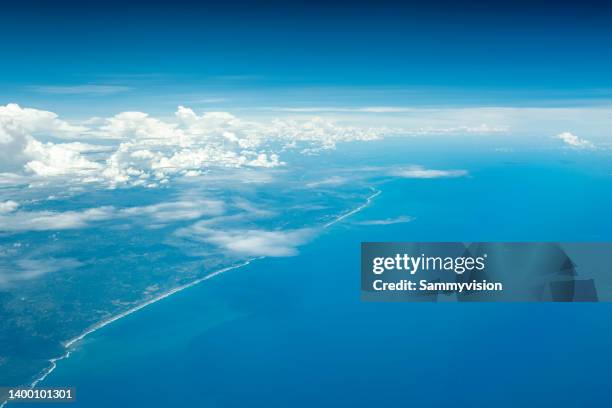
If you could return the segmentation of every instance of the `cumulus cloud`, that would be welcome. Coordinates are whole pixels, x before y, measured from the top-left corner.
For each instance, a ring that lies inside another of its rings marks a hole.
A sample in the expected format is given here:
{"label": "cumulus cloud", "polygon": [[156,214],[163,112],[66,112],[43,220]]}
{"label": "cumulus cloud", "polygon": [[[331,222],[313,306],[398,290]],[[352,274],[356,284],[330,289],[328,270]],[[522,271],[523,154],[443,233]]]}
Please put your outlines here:
{"label": "cumulus cloud", "polygon": [[42,143],[36,140],[32,139],[28,143],[23,151],[29,160],[25,163],[24,168],[27,171],[43,177],[67,175],[72,174],[83,175],[85,176],[90,175],[95,171],[101,170],[103,166],[82,156],[78,149],[72,144],[66,144]]}
{"label": "cumulus cloud", "polygon": [[21,170],[41,176],[53,176],[98,169],[98,165],[81,156],[78,150],[79,145],[68,145],[41,142],[34,137],[65,136],[72,136],[85,130],[85,127],[71,125],[67,122],[58,119],[56,114],[46,111],[21,107],[15,104],[0,106],[0,170],[6,170],[10,171]]}
{"label": "cumulus cloud", "polygon": [[307,242],[312,236],[312,231],[303,229],[302,230],[280,231],[251,230],[217,231],[212,232],[208,237],[208,241],[220,247],[239,254],[258,256],[263,256],[280,257],[293,256],[298,253],[297,247]]}
{"label": "cumulus cloud", "polygon": [[166,182],[173,176],[193,176],[203,169],[217,166],[226,167],[248,167],[271,168],[285,165],[280,156],[281,151],[294,148],[309,149],[332,149],[338,141],[361,140],[371,140],[381,136],[375,130],[341,126],[319,118],[299,121],[274,120],[269,122],[246,121],[226,112],[209,112],[198,115],[190,108],[179,106],[173,123],[168,123],[139,112],[122,113],[109,119],[99,127],[98,134],[124,140],[107,160],[103,175],[114,185],[129,184],[153,187]]}
{"label": "cumulus cloud", "polygon": [[102,138],[121,139],[167,139],[177,144],[181,143],[182,134],[176,131],[176,125],[167,123],[161,120],[155,118],[151,118],[148,114],[141,112],[123,112],[105,120],[104,124],[93,133]]}
{"label": "cumulus cloud", "polygon": [[315,236],[315,229],[307,228],[288,230],[239,229],[210,229],[207,222],[200,222],[177,231],[176,235],[184,238],[188,238],[200,242],[211,244],[230,254],[238,256],[259,256],[284,257],[297,255],[299,246],[305,244]]}
{"label": "cumulus cloud", "polygon": [[86,130],[83,126],[74,125],[59,119],[57,115],[53,112],[29,108],[22,108],[18,104],[10,103],[4,106],[0,106],[0,129],[5,133],[1,133],[0,141],[11,136],[9,133],[22,134],[52,134],[58,136],[72,136]]}
{"label": "cumulus cloud", "polygon": [[444,178],[449,178],[460,177],[468,175],[468,172],[465,170],[446,170],[428,169],[421,166],[409,166],[411,167],[395,169],[391,170],[389,174],[393,176],[405,178],[423,179]]}
{"label": "cumulus cloud", "polygon": [[18,203],[12,200],[7,200],[9,201],[0,202],[0,215],[3,214],[9,213],[14,211],[19,207]]}
{"label": "cumulus cloud", "polygon": [[[77,126],[61,120],[54,113],[10,104],[0,108],[0,171],[49,179],[60,177],[77,182],[100,182],[112,187],[127,185],[134,186],[156,187],[167,182],[174,177],[199,175],[203,170],[214,167],[235,167],[271,168],[285,165],[280,156],[287,149],[297,149],[305,153],[314,153],[324,149],[333,149],[338,142],[357,140],[373,140],[381,137],[382,130],[362,127],[342,126],[322,118],[312,118],[300,120],[273,120],[265,122],[247,121],[226,112],[207,112],[199,115],[190,108],[179,106],[173,119],[160,119],[143,112],[123,112],[107,118],[92,118]],[[105,140],[102,144],[83,143],[84,140]],[[57,138],[71,138],[72,142],[58,143]],[[74,141],[80,134],[81,140]]]}
{"label": "cumulus cloud", "polygon": [[585,139],[582,139],[575,135],[569,132],[562,132],[555,137],[559,139],[569,146],[575,148],[590,149],[595,147],[593,143]]}

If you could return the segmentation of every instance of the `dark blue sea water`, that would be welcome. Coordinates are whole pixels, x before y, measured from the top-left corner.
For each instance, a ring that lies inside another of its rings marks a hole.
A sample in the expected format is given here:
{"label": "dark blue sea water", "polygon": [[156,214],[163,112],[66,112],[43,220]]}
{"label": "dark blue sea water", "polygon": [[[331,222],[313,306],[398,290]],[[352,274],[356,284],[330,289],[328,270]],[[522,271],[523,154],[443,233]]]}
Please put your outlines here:
{"label": "dark blue sea water", "polygon": [[[409,406],[419,407],[609,407],[612,354],[612,304],[560,304],[362,303],[359,298],[359,250],[361,241],[459,240],[464,241],[612,241],[612,181],[606,164],[576,157],[569,162],[523,156],[502,161],[471,160],[468,152],[457,165],[470,170],[470,177],[433,180],[395,180],[378,186],[383,192],[368,208],[328,230],[294,257],[260,260],[176,294],[91,334],[40,386],[75,386],[78,401],[70,407],[324,407]],[[413,222],[382,226],[359,225],[358,221],[390,218],[405,215],[417,217]]]}

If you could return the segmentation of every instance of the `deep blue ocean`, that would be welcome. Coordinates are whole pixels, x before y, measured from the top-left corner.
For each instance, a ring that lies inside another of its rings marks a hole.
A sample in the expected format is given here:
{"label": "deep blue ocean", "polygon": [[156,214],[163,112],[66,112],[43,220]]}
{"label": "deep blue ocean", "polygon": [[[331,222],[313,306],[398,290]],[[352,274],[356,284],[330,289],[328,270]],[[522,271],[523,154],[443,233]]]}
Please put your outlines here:
{"label": "deep blue ocean", "polygon": [[[388,181],[377,186],[382,192],[367,209],[336,225],[302,248],[298,257],[261,259],[174,295],[99,330],[84,339],[69,358],[58,362],[58,368],[38,386],[75,386],[78,401],[70,407],[322,407],[410,406],[419,407],[609,407],[612,354],[612,304],[559,304],[367,303],[360,301],[359,254],[361,241],[612,241],[612,178],[607,158],[576,155],[562,159],[537,152],[484,159],[482,153],[465,151],[444,159],[422,151],[419,162],[430,167],[467,168],[470,177],[428,180],[405,179]],[[389,225],[360,225],[359,221],[397,217],[404,215],[416,217],[412,222]],[[386,152],[386,160],[399,162],[401,158]]]}

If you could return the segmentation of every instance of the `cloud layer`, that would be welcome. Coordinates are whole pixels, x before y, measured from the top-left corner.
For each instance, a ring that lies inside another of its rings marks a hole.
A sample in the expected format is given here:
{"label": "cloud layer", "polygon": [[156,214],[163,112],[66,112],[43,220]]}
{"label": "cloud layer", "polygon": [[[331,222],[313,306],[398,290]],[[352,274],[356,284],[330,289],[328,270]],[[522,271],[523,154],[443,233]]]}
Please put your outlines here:
{"label": "cloud layer", "polygon": [[0,232],[51,231],[75,229],[88,227],[99,221],[126,218],[132,219],[145,218],[148,223],[152,222],[160,224],[194,220],[206,216],[218,216],[224,213],[226,207],[222,201],[209,199],[191,199],[187,200],[164,202],[146,206],[136,206],[118,209],[113,206],[104,206],[79,210],[65,211],[61,212],[55,211],[25,211],[17,210],[18,204],[13,201],[0,202]]}
{"label": "cloud layer", "polygon": [[[270,168],[284,165],[279,154],[290,149],[311,153],[324,149],[333,149],[339,141],[372,140],[381,137],[381,130],[358,127],[340,126],[332,122],[318,118],[303,120],[274,120],[266,122],[245,121],[225,112],[209,112],[199,115],[189,108],[180,106],[172,120],[162,120],[141,112],[123,112],[108,118],[94,118],[77,126],[61,120],[52,112],[23,108],[15,104],[0,106],[0,173],[49,179],[60,177],[74,181],[103,183],[109,186],[136,185],[154,187],[168,182],[172,177],[198,175],[213,167],[249,167]],[[57,143],[57,139],[70,139],[71,142]]]}

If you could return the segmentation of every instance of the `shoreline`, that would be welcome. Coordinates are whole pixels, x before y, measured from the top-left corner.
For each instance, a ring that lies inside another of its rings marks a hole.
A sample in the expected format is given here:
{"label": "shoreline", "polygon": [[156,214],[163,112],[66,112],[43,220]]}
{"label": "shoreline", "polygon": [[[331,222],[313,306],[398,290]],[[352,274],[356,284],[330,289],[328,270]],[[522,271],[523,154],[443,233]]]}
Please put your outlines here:
{"label": "shoreline", "polygon": [[[38,377],[31,382],[28,388],[33,389],[40,382],[44,380],[58,367],[56,362],[70,357],[72,351],[71,346],[100,329],[114,322],[132,314],[142,309],[166,298],[174,294],[194,286],[202,282],[229,271],[249,265],[254,260],[262,259],[264,257],[256,257],[235,265],[229,266],[216,271],[195,280],[189,283],[181,285],[144,302],[125,311],[97,323],[79,335],[63,343],[65,349],[65,353],[58,357],[51,358],[47,361],[51,364],[47,369],[43,370]],[[7,400],[0,402],[0,408],[4,408],[9,401]]]}
{"label": "shoreline", "polygon": [[[64,342],[63,345],[66,351],[63,355],[49,359],[50,366],[41,372],[40,375],[31,382],[28,388],[33,389],[39,383],[44,380],[58,367],[56,362],[70,357],[72,351],[71,346],[100,329],[114,322],[132,314],[146,307],[164,299],[174,294],[194,286],[202,282],[229,271],[249,265],[253,261],[265,258],[263,255],[259,257],[255,257],[241,263],[223,268],[186,284],[181,285],[144,302],[127,310],[95,324],[79,335]],[[371,190],[375,192],[367,197],[365,203],[349,211],[338,216],[333,220],[323,225],[321,229],[326,229],[343,220],[361,211],[369,206],[376,197],[383,192],[372,187]],[[10,400],[5,400],[0,402],[0,408],[4,408]]]}
{"label": "shoreline", "polygon": [[365,203],[339,216],[335,219],[323,225],[324,229],[329,227],[355,214],[368,207],[376,197],[382,193],[382,191],[371,188],[374,193],[367,197]]}

